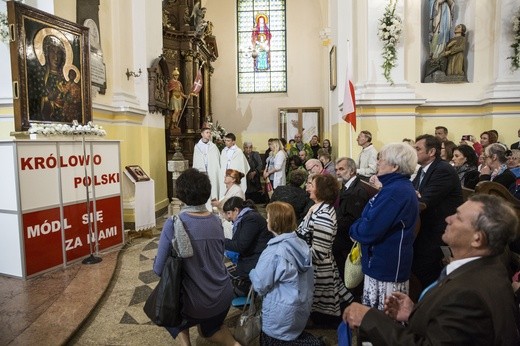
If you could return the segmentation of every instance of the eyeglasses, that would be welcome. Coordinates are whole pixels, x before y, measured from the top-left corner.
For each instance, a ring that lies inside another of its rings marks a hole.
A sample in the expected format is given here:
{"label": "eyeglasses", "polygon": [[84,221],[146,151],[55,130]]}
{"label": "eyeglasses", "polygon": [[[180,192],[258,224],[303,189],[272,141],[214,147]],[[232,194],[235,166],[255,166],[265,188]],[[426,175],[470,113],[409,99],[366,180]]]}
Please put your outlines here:
{"label": "eyeglasses", "polygon": [[317,164],[315,164],[311,167],[306,169],[309,173],[313,168],[317,166]]}

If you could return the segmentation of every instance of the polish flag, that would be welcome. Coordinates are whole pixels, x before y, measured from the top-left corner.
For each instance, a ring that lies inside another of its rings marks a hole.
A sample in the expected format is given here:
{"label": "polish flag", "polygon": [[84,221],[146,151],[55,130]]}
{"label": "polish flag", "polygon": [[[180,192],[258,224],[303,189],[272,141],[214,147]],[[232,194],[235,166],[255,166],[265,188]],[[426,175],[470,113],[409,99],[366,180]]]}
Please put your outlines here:
{"label": "polish flag", "polygon": [[191,94],[193,94],[198,95],[202,87],[203,83],[202,77],[201,68],[199,68],[193,86],[191,90]]}
{"label": "polish flag", "polygon": [[356,129],[356,116],[355,95],[355,91],[354,86],[352,82],[352,57],[351,53],[350,44],[348,44],[347,61],[346,76],[345,89],[343,103],[343,108],[342,119],[351,124],[355,131]]}

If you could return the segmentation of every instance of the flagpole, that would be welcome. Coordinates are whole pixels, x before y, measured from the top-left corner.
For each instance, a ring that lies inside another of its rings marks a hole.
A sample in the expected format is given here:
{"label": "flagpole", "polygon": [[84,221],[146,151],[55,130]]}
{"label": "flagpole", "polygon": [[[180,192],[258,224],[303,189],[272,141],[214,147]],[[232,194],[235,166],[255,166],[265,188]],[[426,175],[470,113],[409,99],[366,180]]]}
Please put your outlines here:
{"label": "flagpole", "polygon": [[349,148],[349,157],[352,158],[353,158],[352,139],[353,134],[352,131],[352,127],[350,123],[349,125],[349,139],[350,143]]}
{"label": "flagpole", "polygon": [[179,124],[181,119],[182,119],[183,113],[186,107],[191,96],[191,92],[186,99],[186,100],[182,109],[175,125],[175,127],[178,127]]}
{"label": "flagpole", "polygon": [[[184,110],[185,110],[190,98],[190,97],[195,96],[193,92],[193,90],[194,86],[193,85],[190,91],[190,92],[186,98],[186,100],[182,109],[175,125],[175,127],[178,127],[183,116]],[[203,66],[205,62],[206,61],[202,61],[202,62],[198,69],[199,73]]]}

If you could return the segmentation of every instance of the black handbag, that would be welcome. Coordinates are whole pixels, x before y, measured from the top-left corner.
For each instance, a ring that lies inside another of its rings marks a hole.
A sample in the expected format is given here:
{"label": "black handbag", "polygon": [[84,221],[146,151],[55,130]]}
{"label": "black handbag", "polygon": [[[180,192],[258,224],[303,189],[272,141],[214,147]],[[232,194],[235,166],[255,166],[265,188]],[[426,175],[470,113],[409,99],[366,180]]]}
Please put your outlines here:
{"label": "black handbag", "polygon": [[159,326],[172,327],[178,326],[182,322],[181,309],[181,294],[182,272],[182,264],[183,260],[172,250],[171,254],[166,261],[162,274],[158,283],[146,301],[143,310],[153,323]]}

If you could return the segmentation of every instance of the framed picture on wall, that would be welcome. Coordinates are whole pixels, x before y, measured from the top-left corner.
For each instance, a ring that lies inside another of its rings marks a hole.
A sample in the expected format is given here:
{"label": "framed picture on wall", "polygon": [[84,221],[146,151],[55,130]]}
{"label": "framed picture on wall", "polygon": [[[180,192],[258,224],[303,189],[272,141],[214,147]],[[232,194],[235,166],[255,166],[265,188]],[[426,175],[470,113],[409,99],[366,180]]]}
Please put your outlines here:
{"label": "framed picture on wall", "polygon": [[323,133],[323,109],[320,107],[310,107],[306,108],[279,108],[279,134],[280,138],[284,138],[288,141],[294,138],[294,134],[301,133],[302,135],[302,141],[309,142],[313,135],[317,135],[321,140]]}
{"label": "framed picture on wall", "polygon": [[329,54],[330,72],[330,90],[334,90],[336,88],[337,84],[337,59],[336,46],[332,46],[332,47]]}
{"label": "framed picture on wall", "polygon": [[31,123],[59,123],[72,124],[74,120],[81,124],[87,124],[91,119],[90,70],[89,59],[89,33],[87,28],[15,1],[7,1],[9,29],[10,51],[12,72],[13,98],[16,131],[24,131],[28,129]]}

